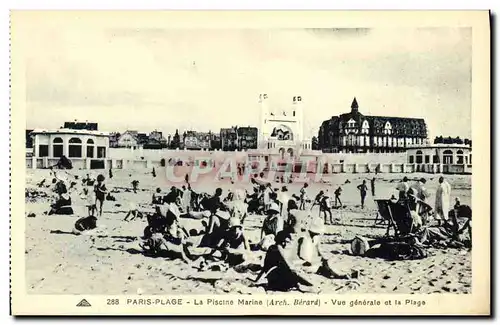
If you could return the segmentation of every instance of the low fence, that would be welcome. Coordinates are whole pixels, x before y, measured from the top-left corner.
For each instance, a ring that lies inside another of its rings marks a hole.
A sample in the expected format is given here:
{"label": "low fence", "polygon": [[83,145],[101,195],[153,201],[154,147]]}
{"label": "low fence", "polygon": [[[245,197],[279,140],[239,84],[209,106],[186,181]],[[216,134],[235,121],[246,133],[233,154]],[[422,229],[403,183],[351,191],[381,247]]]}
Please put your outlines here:
{"label": "low fence", "polygon": [[[420,164],[398,163],[373,163],[325,163],[322,167],[323,174],[352,173],[416,173],[414,172],[429,173],[458,174],[472,174],[472,165],[466,164],[455,164],[451,165],[437,164]],[[73,158],[71,161],[74,168],[79,169],[146,169],[158,168],[169,164],[164,158],[152,160],[140,159],[108,159]],[[26,157],[26,167],[29,169],[41,169],[57,165],[58,159],[54,158],[46,158]],[[208,166],[219,170],[225,162],[212,159],[208,157],[205,159],[201,158],[192,162],[175,167],[178,169],[184,169],[176,167],[183,167],[187,170],[195,166],[200,166],[204,163]],[[308,164],[307,169],[307,173],[316,173],[316,171],[321,171],[317,163],[313,162]],[[281,172],[288,170],[285,165],[272,169],[276,171]],[[301,167],[297,162],[291,167],[295,172],[299,172]],[[263,170],[270,169],[270,164],[268,162]]]}

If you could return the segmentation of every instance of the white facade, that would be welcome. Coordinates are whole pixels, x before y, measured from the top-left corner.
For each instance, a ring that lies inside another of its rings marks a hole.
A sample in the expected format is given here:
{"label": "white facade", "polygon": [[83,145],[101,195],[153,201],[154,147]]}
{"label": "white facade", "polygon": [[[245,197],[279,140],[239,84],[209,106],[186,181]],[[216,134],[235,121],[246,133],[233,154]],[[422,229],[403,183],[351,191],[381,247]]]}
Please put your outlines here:
{"label": "white facade", "polygon": [[67,129],[45,130],[38,129],[31,132],[33,139],[33,157],[38,158],[59,158],[65,156],[70,159],[75,158],[84,158],[103,159],[107,157],[109,150],[109,134],[105,132],[81,130]]}
{"label": "white facade", "polygon": [[420,166],[438,165],[442,166],[442,171],[447,171],[452,172],[459,167],[466,171],[472,170],[472,149],[470,146],[461,144],[433,144],[435,145],[421,146],[413,146],[407,149],[407,153],[408,163]]}
{"label": "white facade", "polygon": [[303,150],[311,150],[311,139],[306,138],[304,134],[302,96],[294,96],[290,107],[282,110],[278,110],[270,107],[267,94],[261,94],[259,100],[261,115],[260,125],[258,137],[258,148],[281,154],[283,156],[287,155],[291,157],[300,155]]}

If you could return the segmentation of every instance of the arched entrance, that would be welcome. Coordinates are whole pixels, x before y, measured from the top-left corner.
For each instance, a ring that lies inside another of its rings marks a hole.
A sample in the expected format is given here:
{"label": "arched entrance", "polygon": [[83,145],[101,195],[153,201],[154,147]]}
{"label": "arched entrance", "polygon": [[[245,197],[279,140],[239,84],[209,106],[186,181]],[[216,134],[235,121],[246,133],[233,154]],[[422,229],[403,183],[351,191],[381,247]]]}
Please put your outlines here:
{"label": "arched entrance", "polygon": [[68,152],[69,157],[80,158],[82,157],[82,143],[81,139],[74,137],[69,140],[69,154]]}
{"label": "arched entrance", "polygon": [[63,155],[63,139],[59,137],[57,137],[53,139],[53,157],[62,157]]}
{"label": "arched entrance", "polygon": [[453,152],[450,150],[445,150],[443,153],[443,164],[453,164]]}

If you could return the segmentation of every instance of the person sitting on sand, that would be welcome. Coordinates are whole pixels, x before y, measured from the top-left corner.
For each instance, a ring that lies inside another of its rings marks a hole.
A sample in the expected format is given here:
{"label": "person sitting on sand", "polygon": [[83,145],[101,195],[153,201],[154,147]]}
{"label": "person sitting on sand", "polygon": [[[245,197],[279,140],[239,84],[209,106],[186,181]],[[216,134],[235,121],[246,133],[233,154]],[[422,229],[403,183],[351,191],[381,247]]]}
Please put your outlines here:
{"label": "person sitting on sand", "polygon": [[155,205],[162,205],[163,203],[163,195],[161,191],[161,188],[156,188],[156,190],[154,194],[153,192],[152,199],[152,204]]}
{"label": "person sitting on sand", "polygon": [[102,215],[103,204],[105,200],[105,196],[107,192],[106,186],[104,184],[105,177],[101,174],[100,173],[97,177],[97,183],[94,187],[94,191],[96,199],[96,206],[98,209],[99,216],[103,216]]}
{"label": "person sitting on sand", "polygon": [[[244,197],[245,199],[245,193],[242,189],[238,189],[234,191],[232,201],[227,204],[231,217],[229,218],[234,219],[241,224],[243,224],[248,214],[247,212],[248,210],[248,206],[245,202]],[[231,224],[231,219],[230,222]]]}
{"label": "person sitting on sand", "polygon": [[207,223],[203,222],[206,226],[205,230],[205,234],[200,244],[201,247],[210,247],[215,248],[222,238],[224,237],[225,233],[229,228],[229,222],[231,215],[229,211],[224,208],[220,208],[213,212],[212,211]]}
{"label": "person sitting on sand", "polygon": [[189,265],[192,265],[195,260],[202,256],[210,254],[211,249],[201,248],[202,249],[191,247],[187,240],[188,236],[184,228],[180,227],[177,221],[173,221],[175,222],[167,228],[165,232],[155,232],[141,244],[138,245],[143,249],[143,251],[151,255],[158,256],[165,255],[169,257],[180,258]]}
{"label": "person sitting on sand", "polygon": [[250,251],[250,247],[243,230],[243,226],[238,219],[231,219],[230,227],[225,233],[223,237],[217,246],[219,250],[222,250],[224,258],[230,266],[234,266],[242,263],[249,258]]}
{"label": "person sitting on sand", "polygon": [[51,208],[47,215],[50,215],[56,214],[59,215],[71,215],[73,214],[72,203],[71,198],[68,193],[62,193],[64,194],[59,194],[56,200],[52,205],[51,203]]}
{"label": "person sitting on sand", "polygon": [[313,217],[308,227],[297,240],[297,245],[291,245],[292,251],[286,252],[290,255],[288,258],[295,268],[306,274],[318,274],[333,279],[351,279],[353,274],[340,271],[334,269],[335,262],[334,260],[325,258],[320,248],[321,244],[321,238],[325,230],[323,219],[320,217]]}
{"label": "person sitting on sand", "polygon": [[253,188],[253,193],[251,194],[247,194],[246,197],[246,201],[248,205],[248,213],[251,213],[260,214],[261,210],[261,206],[259,200],[259,189],[256,187]]}
{"label": "person sitting on sand", "polygon": [[289,291],[295,289],[302,291],[310,291],[305,287],[313,287],[312,283],[300,276],[298,271],[287,261],[285,249],[292,241],[290,233],[282,231],[276,235],[275,244],[271,246],[267,249],[262,268],[256,279],[249,279],[257,284],[263,277],[267,279],[267,285],[265,289],[275,291]]}
{"label": "person sitting on sand", "polygon": [[[436,242],[442,241],[456,244],[460,243],[470,247],[472,240],[472,227],[471,225],[472,211],[470,207],[466,205],[462,205],[452,210],[449,211],[447,220],[443,221],[439,226],[424,226],[416,235],[421,244],[432,244]],[[469,238],[463,237],[467,230]]]}
{"label": "person sitting on sand", "polygon": [[58,194],[64,194],[68,192],[68,188],[66,184],[67,184],[67,179],[63,176],[59,174],[56,176],[56,180],[53,191]]}
{"label": "person sitting on sand", "polygon": [[278,205],[276,203],[272,203],[267,211],[267,215],[263,222],[261,230],[261,240],[268,235],[272,235],[276,236],[279,231],[283,230],[283,220],[280,214]]}

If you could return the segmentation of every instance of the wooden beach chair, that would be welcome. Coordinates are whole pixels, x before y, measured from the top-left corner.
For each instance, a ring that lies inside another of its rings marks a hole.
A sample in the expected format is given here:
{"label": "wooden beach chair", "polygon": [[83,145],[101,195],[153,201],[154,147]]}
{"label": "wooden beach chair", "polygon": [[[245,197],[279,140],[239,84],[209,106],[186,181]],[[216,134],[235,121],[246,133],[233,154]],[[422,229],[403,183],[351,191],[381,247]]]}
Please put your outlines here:
{"label": "wooden beach chair", "polygon": [[383,199],[378,199],[376,200],[375,200],[378,209],[375,221],[375,225],[380,224],[387,224],[387,229],[386,236],[389,236],[389,234],[391,227],[393,228],[395,233],[397,232],[394,220],[391,209],[391,204],[392,204],[391,200]]}

